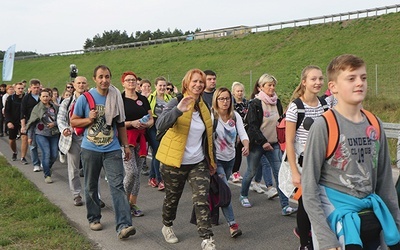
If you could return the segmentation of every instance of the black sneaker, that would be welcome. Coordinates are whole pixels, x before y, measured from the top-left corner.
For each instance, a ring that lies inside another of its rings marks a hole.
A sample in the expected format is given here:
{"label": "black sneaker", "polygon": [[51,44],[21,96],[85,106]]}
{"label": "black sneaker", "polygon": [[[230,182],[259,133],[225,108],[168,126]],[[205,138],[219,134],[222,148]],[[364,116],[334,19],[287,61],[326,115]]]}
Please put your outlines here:
{"label": "black sneaker", "polygon": [[13,153],[12,157],[12,161],[16,161],[17,159],[17,153]]}
{"label": "black sneaker", "polygon": [[26,157],[22,157],[21,159],[21,163],[24,165],[27,165],[28,163],[26,159],[24,158]]}

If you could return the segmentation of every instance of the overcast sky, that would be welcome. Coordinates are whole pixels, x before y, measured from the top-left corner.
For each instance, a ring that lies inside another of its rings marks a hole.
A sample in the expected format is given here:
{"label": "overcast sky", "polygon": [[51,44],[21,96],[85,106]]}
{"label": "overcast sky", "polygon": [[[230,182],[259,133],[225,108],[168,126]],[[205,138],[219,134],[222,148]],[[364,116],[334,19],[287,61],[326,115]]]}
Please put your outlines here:
{"label": "overcast sky", "polygon": [[292,0],[288,1],[278,0],[200,0],[196,1],[188,0],[112,0],[108,1],[104,0],[7,0],[2,2],[2,9],[0,17],[1,34],[0,39],[0,50],[6,51],[9,46],[16,44],[16,51],[33,51],[39,53],[51,53],[83,49],[84,42],[88,38],[92,39],[96,34],[101,34],[106,30],[115,30],[126,31],[129,35],[137,31],[156,30],[166,31],[169,27],[172,32],[176,28],[185,31],[200,28],[202,31],[241,25],[252,26],[333,14],[393,5],[398,4],[396,0],[338,0],[334,1],[314,0]]}

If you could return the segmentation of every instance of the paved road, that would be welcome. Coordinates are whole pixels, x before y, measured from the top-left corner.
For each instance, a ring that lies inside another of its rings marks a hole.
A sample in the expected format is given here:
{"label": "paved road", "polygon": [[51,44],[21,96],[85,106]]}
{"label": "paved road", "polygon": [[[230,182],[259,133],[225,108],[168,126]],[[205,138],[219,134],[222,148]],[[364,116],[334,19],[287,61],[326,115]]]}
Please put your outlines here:
{"label": "paved road", "polygon": [[[104,227],[102,231],[95,232],[90,230],[86,218],[86,206],[75,207],[69,190],[66,163],[62,164],[57,161],[53,168],[53,184],[45,184],[42,172],[34,174],[32,165],[22,165],[19,161],[11,162],[12,151],[8,148],[8,137],[0,137],[0,152],[8,159],[11,164],[19,169],[27,178],[31,180],[48,199],[62,210],[73,226],[97,245],[98,249],[146,249],[150,250],[157,249],[200,249],[201,240],[197,234],[196,227],[189,223],[192,209],[190,186],[187,184],[179,205],[177,218],[174,225],[174,229],[180,242],[176,244],[169,244],[165,242],[161,233],[161,210],[164,193],[147,185],[147,177],[141,175],[141,186],[138,204],[144,212],[145,216],[133,219],[133,223],[137,230],[137,234],[124,241],[118,240],[115,231],[114,215],[112,207],[110,194],[106,181],[102,180],[101,185],[102,200],[106,203],[106,207],[102,210],[103,217],[101,221]],[[293,235],[292,230],[295,224],[295,216],[282,216],[278,198],[268,201],[265,195],[250,191],[249,199],[253,204],[252,208],[242,208],[238,201],[240,189],[238,185],[231,184],[233,207],[237,221],[243,231],[243,235],[236,239],[229,238],[229,230],[221,211],[220,216],[220,225],[213,227],[217,249],[227,249],[231,250],[242,249],[277,249],[291,250],[298,248],[298,239]],[[246,167],[243,163],[243,173]],[[30,163],[29,153],[27,158]]]}

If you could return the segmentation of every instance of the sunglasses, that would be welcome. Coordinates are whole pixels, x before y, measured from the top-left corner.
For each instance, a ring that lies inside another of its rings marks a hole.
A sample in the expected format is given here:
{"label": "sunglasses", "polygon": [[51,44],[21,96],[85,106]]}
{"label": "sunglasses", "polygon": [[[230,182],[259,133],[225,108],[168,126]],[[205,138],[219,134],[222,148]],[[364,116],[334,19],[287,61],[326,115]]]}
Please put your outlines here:
{"label": "sunglasses", "polygon": [[165,88],[169,91],[172,91],[174,89],[170,88]]}
{"label": "sunglasses", "polygon": [[68,89],[73,88],[75,87],[71,86],[67,86],[66,88]]}

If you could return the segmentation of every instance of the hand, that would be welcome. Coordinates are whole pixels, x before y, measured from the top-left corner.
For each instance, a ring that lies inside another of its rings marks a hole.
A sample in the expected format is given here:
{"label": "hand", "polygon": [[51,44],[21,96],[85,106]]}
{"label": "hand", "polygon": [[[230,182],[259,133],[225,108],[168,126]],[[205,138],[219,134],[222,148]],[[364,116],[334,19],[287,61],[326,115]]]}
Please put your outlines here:
{"label": "hand", "polygon": [[55,123],[53,122],[48,124],[47,125],[48,128],[53,128],[55,125]]}
{"label": "hand", "polygon": [[97,117],[97,112],[98,114],[97,110],[90,110],[89,114],[89,118],[93,120],[95,120]]}
{"label": "hand", "polygon": [[214,168],[211,166],[209,167],[210,171],[210,174],[211,176],[215,174],[216,172],[216,168]]}
{"label": "hand", "polygon": [[127,161],[131,159],[132,155],[130,148],[130,147],[125,148],[124,146],[124,160]]}
{"label": "hand", "polygon": [[65,137],[73,135],[72,134],[72,133],[70,129],[69,128],[65,128],[67,129],[64,129],[63,134]]}
{"label": "hand", "polygon": [[191,107],[195,100],[194,101],[194,97],[190,96],[187,96],[183,98],[182,99],[178,104],[177,107],[181,112],[185,112],[189,110],[190,110]]}
{"label": "hand", "polygon": [[301,176],[299,172],[297,171],[293,172],[292,170],[292,182],[295,187],[300,187],[301,185]]}
{"label": "hand", "polygon": [[242,149],[242,155],[244,156],[248,156],[249,154],[249,148],[244,146]]}
{"label": "hand", "polygon": [[31,145],[33,140],[29,138],[28,139],[28,144]]}
{"label": "hand", "polygon": [[273,148],[269,142],[265,142],[267,143],[263,144],[263,146],[262,146],[265,151],[269,151],[273,150]]}

